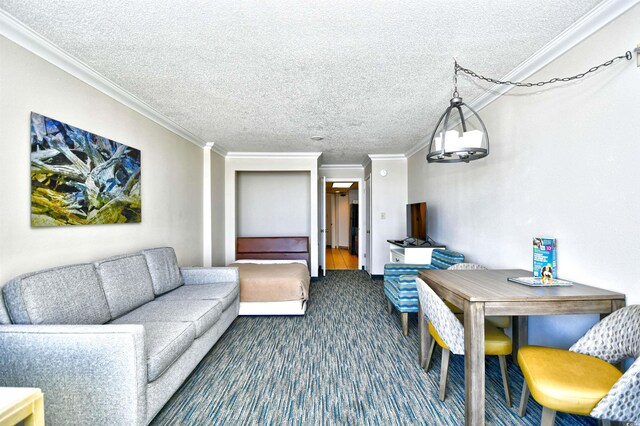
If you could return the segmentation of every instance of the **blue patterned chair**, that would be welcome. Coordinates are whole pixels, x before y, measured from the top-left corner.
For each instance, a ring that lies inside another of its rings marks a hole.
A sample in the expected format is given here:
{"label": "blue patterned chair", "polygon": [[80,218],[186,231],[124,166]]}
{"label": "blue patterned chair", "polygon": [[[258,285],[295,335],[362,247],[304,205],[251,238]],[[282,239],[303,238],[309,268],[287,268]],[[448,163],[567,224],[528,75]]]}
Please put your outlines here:
{"label": "blue patterned chair", "polygon": [[449,250],[440,249],[438,250],[433,250],[430,264],[417,264],[391,263],[385,264],[384,271],[384,292],[388,300],[387,302],[388,312],[392,313],[394,307],[400,312],[402,321],[402,329],[404,337],[408,335],[408,314],[413,312],[418,313],[418,296],[415,279],[421,270],[444,270],[458,263],[464,262],[464,254]]}

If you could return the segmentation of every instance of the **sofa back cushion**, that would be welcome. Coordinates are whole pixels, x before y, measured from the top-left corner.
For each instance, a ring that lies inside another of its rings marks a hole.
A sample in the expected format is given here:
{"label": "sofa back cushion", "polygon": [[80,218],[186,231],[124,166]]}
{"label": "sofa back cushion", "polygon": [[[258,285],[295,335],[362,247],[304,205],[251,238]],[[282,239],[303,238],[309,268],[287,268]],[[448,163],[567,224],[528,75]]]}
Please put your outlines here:
{"label": "sofa back cushion", "polygon": [[22,275],[9,281],[2,289],[5,303],[13,324],[103,324],[110,320],[110,314],[105,295],[102,288],[94,264],[81,264],[50,269]]}
{"label": "sofa back cushion", "polygon": [[111,258],[100,261],[95,264],[100,277],[112,319],[119,317],[144,304],[154,299],[151,277],[144,256],[140,254],[134,254]]}
{"label": "sofa back cushion", "polygon": [[142,252],[146,259],[149,271],[151,275],[153,286],[153,290],[156,296],[160,295],[179,287],[184,283],[177,261],[177,258],[173,248],[168,247],[145,250]]}
{"label": "sofa back cushion", "polygon": [[3,295],[2,294],[2,287],[0,287],[0,325],[4,325],[11,324],[11,320],[5,304]]}

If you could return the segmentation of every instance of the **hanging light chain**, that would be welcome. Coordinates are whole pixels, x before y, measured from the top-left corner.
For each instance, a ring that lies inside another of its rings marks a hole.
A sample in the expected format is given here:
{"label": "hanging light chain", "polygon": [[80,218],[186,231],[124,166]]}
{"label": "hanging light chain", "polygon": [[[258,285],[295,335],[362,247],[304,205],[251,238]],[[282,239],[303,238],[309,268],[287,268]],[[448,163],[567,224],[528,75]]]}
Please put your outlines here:
{"label": "hanging light chain", "polygon": [[522,82],[504,81],[498,80],[478,74],[473,71],[463,67],[458,64],[456,60],[455,65],[455,77],[454,81],[455,87],[455,93],[457,93],[457,72],[460,71],[475,78],[499,85],[509,85],[519,87],[537,87],[560,82],[567,82],[580,79],[591,73],[595,72],[601,68],[607,67],[622,59],[632,60],[632,55],[631,51],[628,51],[623,55],[615,57],[610,60],[599,65],[595,66],[584,72],[573,76],[560,78],[552,78],[548,80],[534,83],[530,82]]}
{"label": "hanging light chain", "polygon": [[461,68],[454,57],[454,76],[453,80],[454,86],[453,96],[454,98],[459,97],[458,88],[458,72],[462,67]]}

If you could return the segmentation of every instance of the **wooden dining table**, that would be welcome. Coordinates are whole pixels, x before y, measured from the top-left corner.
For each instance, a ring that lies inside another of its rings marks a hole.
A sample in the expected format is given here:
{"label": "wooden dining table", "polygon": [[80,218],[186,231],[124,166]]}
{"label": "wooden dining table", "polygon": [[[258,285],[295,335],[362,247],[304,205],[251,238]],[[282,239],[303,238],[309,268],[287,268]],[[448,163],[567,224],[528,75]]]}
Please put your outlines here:
{"label": "wooden dining table", "polygon": [[[518,348],[528,343],[528,316],[536,315],[589,314],[599,313],[603,317],[625,306],[625,295],[595,287],[576,283],[568,287],[532,287],[507,281],[508,277],[519,277],[532,276],[530,271],[515,269],[503,270],[421,270],[419,276],[442,298],[450,302],[464,311],[465,357],[465,425],[476,426],[485,424],[485,343],[484,328],[485,316],[513,316],[513,359],[517,360]],[[420,342],[420,362],[423,367],[431,339],[423,314],[420,310],[419,314]]]}

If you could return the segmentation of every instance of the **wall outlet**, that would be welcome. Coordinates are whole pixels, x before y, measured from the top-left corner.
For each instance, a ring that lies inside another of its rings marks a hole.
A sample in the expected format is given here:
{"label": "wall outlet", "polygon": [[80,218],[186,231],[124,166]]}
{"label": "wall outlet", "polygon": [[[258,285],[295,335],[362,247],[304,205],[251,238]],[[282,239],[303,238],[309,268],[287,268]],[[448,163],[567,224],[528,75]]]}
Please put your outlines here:
{"label": "wall outlet", "polygon": [[381,212],[380,218],[382,219],[380,220],[385,220],[386,218],[386,214],[385,212]]}

